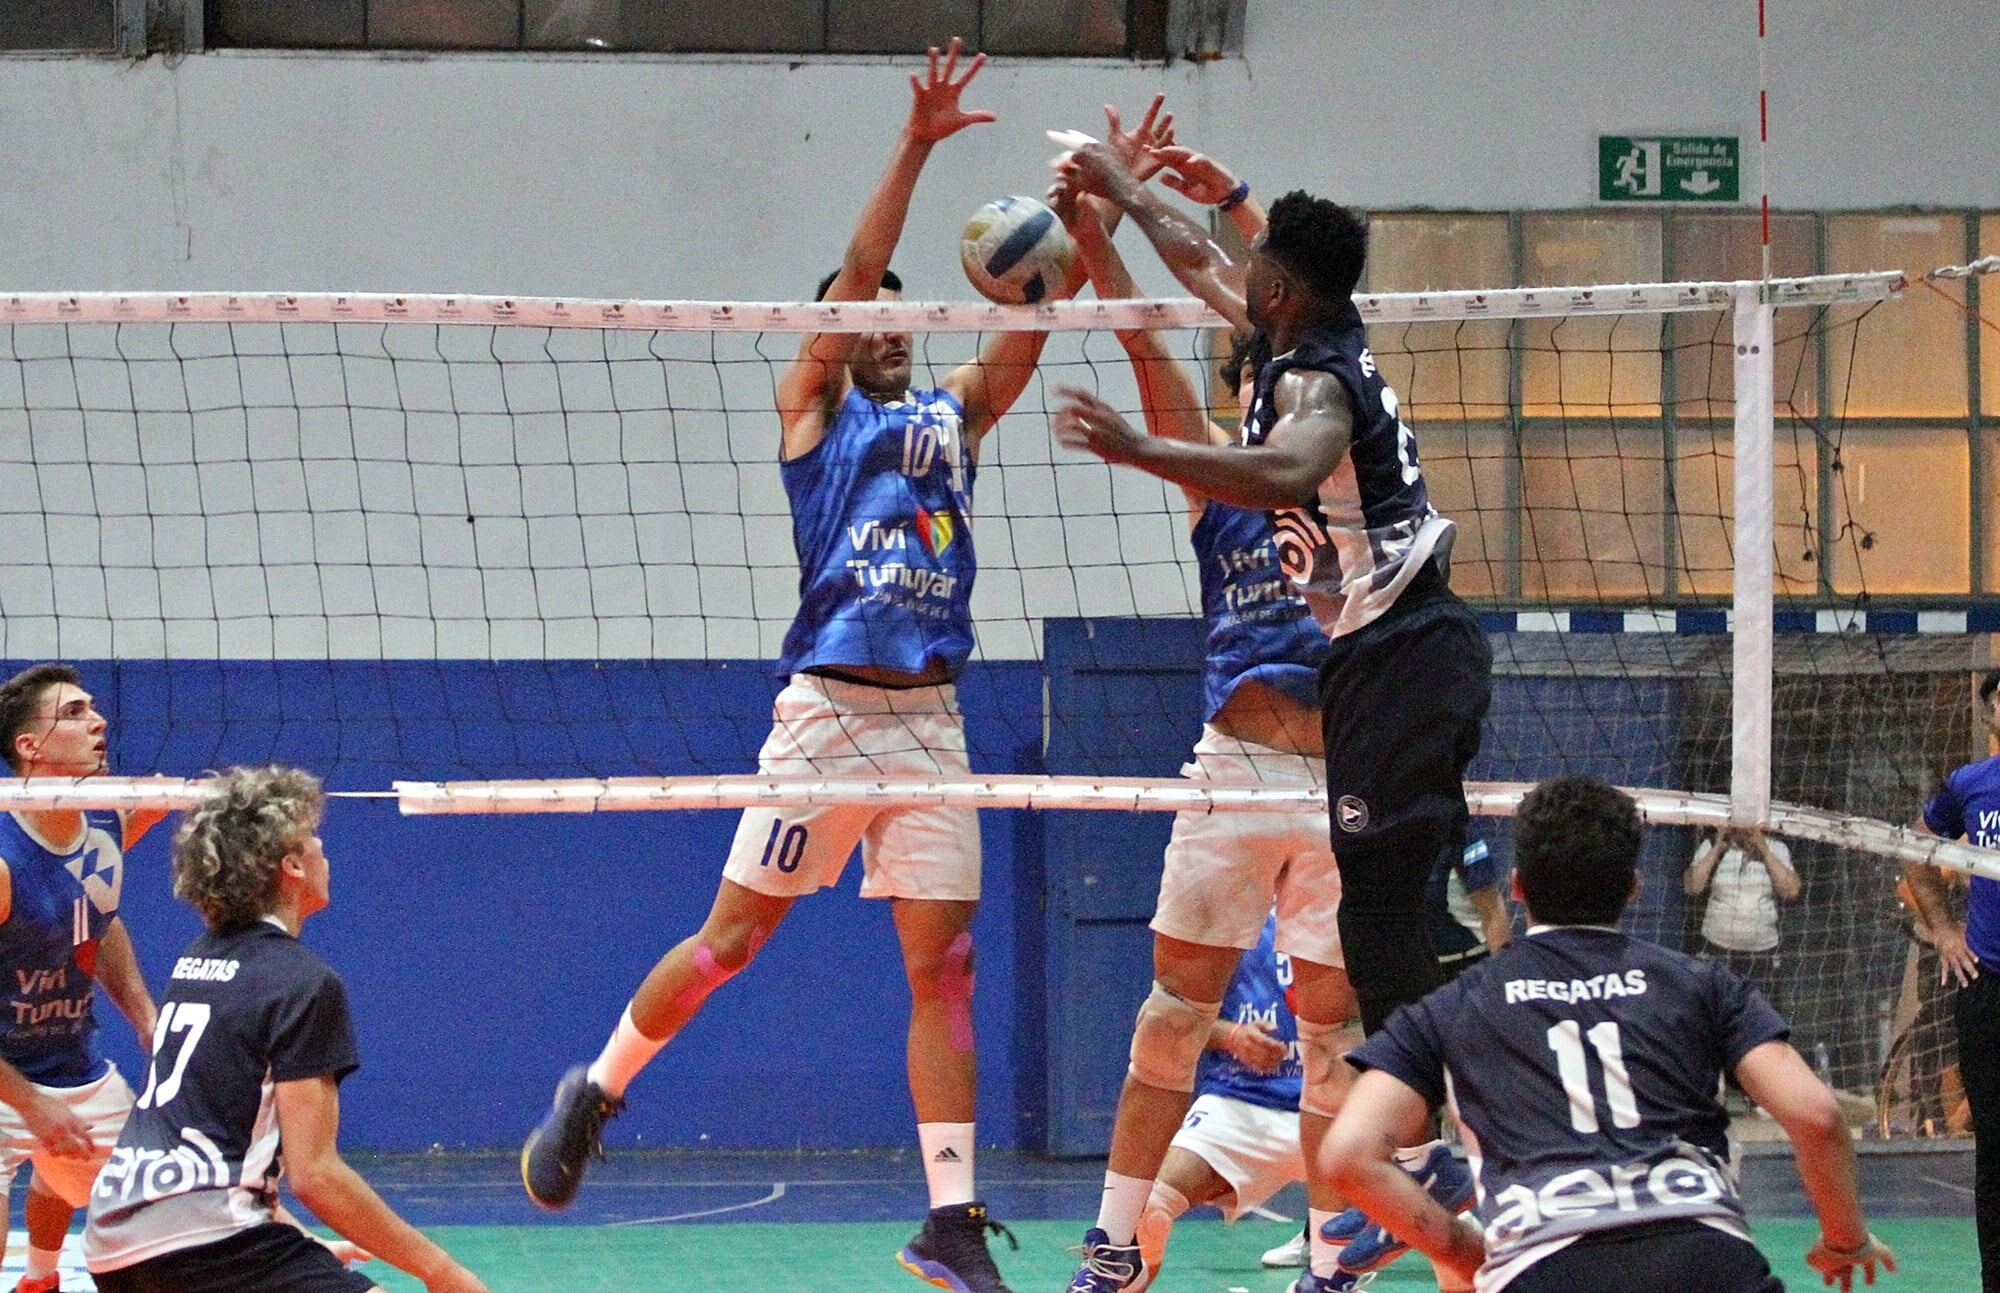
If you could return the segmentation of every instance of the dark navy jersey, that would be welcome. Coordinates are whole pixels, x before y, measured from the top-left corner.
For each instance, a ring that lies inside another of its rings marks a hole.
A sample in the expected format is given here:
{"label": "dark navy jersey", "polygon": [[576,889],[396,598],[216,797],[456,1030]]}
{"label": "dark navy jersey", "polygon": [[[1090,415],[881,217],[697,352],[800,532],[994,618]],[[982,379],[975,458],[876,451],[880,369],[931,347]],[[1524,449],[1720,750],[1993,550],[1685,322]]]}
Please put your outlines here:
{"label": "dark navy jersey", "polygon": [[1308,331],[1288,352],[1273,356],[1268,339],[1260,332],[1251,353],[1257,368],[1255,394],[1242,428],[1246,444],[1262,444],[1279,420],[1274,393],[1281,376],[1294,369],[1329,373],[1346,388],[1354,420],[1349,450],[1309,501],[1273,515],[1276,537],[1285,572],[1301,588],[1327,636],[1339,638],[1384,614],[1433,555],[1444,566],[1451,546],[1452,524],[1432,508],[1422,474],[1413,433],[1400,419],[1397,395],[1380,377],[1359,313],[1350,301],[1334,321]]}
{"label": "dark navy jersey", "polygon": [[[2000,755],[1956,769],[1924,809],[1924,822],[1931,832],[1946,838],[1969,838],[1972,843],[1987,848],[2000,848]],[[1967,943],[1984,968],[2000,974],[2000,881],[1976,876],[1969,881],[1966,926]]]}
{"label": "dark navy jersey", "polygon": [[107,1064],[96,1052],[93,989],[98,944],[118,912],[122,888],[122,825],[115,811],[84,812],[82,831],[63,848],[54,848],[16,814],[0,814],[0,858],[7,866],[12,895],[11,911],[0,927],[0,975],[4,977],[5,1002],[0,1009],[0,1056],[34,1083],[54,1087],[79,1087],[103,1077]]}
{"label": "dark navy jersey", "polygon": [[1318,708],[1317,671],[1328,652],[1327,640],[1315,624],[1309,607],[1293,588],[1278,563],[1270,520],[1264,512],[1209,501],[1192,527],[1190,538],[1199,568],[1203,611],[1207,629],[1204,670],[1204,723],[1214,717],[1242,683],[1254,680],[1311,707]]}
{"label": "dark navy jersey", "polygon": [[973,650],[970,599],[976,568],[970,521],[975,468],[964,433],[964,409],[945,391],[911,391],[904,399],[883,404],[852,388],[816,448],[781,464],[781,476],[791,507],[795,548],[800,570],[800,607],[784,641],[778,672],[783,676],[820,666],[869,666],[916,674],[941,660],[955,677]]}
{"label": "dark navy jersey", "polygon": [[147,1081],[93,1190],[85,1236],[86,1260],[93,1271],[115,1270],[166,1253],[214,1242],[273,1219],[282,1160],[275,1101],[275,1084],[320,1077],[339,1080],[359,1066],[343,983],[317,954],[269,920],[197,937],[175,964],[159,1013]]}
{"label": "dark navy jersey", "polygon": [[1787,1025],[1747,982],[1723,967],[1603,928],[1538,928],[1418,1002],[1405,1006],[1348,1058],[1357,1066],[1394,1075],[1434,1106],[1451,1097],[1466,1128],[1491,1269],[1553,1239],[1636,1224],[1681,1219],[1708,1219],[1745,1234],[1730,1158],[1727,1115],[1719,1102],[1720,1081],[1752,1048],[1788,1036]]}
{"label": "dark navy jersey", "polygon": [[1215,1094],[1267,1108],[1297,1112],[1302,1086],[1302,1061],[1295,1017],[1288,1006],[1286,994],[1293,980],[1289,958],[1275,950],[1276,917],[1274,912],[1266,921],[1256,947],[1244,953],[1225,993],[1220,1018],[1225,1022],[1260,1026],[1286,1045],[1286,1054],[1276,1070],[1267,1074],[1251,1068],[1226,1051],[1209,1051],[1204,1053],[1197,1088],[1199,1094]]}

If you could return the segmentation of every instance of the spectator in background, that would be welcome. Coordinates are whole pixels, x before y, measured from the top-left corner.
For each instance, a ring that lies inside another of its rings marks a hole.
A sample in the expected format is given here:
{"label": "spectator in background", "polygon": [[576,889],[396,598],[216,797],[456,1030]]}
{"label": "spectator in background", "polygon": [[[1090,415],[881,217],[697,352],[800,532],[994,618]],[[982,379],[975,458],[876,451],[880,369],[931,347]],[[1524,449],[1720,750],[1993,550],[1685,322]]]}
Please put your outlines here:
{"label": "spectator in background", "polygon": [[1447,983],[1468,967],[1505,946],[1512,935],[1512,920],[1501,890],[1507,871],[1483,839],[1474,839],[1461,850],[1449,843],[1434,865],[1426,896],[1431,939],[1441,969]]}
{"label": "spectator in background", "polygon": [[1698,954],[1719,962],[1751,982],[1782,1012],[1778,988],[1781,963],[1778,904],[1797,900],[1803,888],[1785,843],[1752,828],[1728,824],[1712,834],[1697,850],[1684,877],[1684,892],[1691,897],[1709,894],[1701,926],[1702,944]]}

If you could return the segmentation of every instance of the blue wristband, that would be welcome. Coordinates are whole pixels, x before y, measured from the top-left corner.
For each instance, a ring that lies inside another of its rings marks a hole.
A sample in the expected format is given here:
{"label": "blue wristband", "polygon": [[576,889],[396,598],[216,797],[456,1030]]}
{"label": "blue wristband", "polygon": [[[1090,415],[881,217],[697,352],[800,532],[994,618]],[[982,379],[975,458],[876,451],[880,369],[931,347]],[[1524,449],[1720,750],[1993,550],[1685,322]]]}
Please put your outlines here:
{"label": "blue wristband", "polygon": [[1215,206],[1218,211],[1227,212],[1242,204],[1248,198],[1250,191],[1248,180],[1242,180]]}

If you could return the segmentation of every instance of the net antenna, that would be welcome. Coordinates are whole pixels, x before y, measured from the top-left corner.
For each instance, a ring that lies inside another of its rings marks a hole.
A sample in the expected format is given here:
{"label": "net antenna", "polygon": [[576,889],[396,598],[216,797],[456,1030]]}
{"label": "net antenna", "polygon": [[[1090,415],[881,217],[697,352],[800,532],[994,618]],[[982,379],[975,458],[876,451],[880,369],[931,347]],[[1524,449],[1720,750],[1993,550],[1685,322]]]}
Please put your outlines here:
{"label": "net antenna", "polygon": [[[785,334],[909,329],[928,339],[1032,329],[1065,335],[1074,370],[1095,376],[1109,365],[1091,339],[1120,328],[1213,329],[1222,321],[1194,301],[1081,301],[1022,307],[906,302],[783,304],[353,293],[76,293],[0,294],[0,324],[18,340],[47,325],[78,332],[109,325],[120,339],[167,337],[163,350],[179,362],[178,330],[219,330],[229,338],[275,336],[285,352],[293,335],[331,336],[336,350],[361,336],[394,373],[410,361],[397,338],[412,332],[426,340],[418,359],[450,370],[463,352],[486,349],[505,372],[516,351],[567,372],[559,337],[583,333],[586,361],[603,368],[673,368],[668,344],[708,348],[712,368],[738,362],[766,375],[794,345]],[[1561,364],[1563,328],[1637,321],[1658,333],[1669,316],[1727,317],[1733,324],[1734,515],[1728,792],[1634,786],[1643,809],[1656,822],[1708,826],[1728,822],[1760,824],[1792,837],[1858,844],[1880,854],[2000,877],[2000,857],[1976,848],[1772,796],[1775,318],[1794,309],[1816,319],[1890,299],[1904,287],[1900,273],[1767,280],[1368,294],[1356,300],[1372,325],[1474,331],[1489,323],[1508,328],[1511,346],[1525,325],[1541,326]],[[863,780],[742,775],[718,770],[693,776],[432,779],[393,775],[342,792],[394,797],[405,813],[581,812],[625,809],[722,808],[789,803],[963,803],[981,806],[1146,811],[1274,811],[1300,806],[1300,792],[1273,787],[1220,787],[1195,779],[1058,776]],[[202,794],[200,783],[96,778],[84,783],[0,782],[0,801],[9,807],[184,807]],[[1511,814],[1528,783],[1490,780],[1468,788],[1477,813]],[[1005,625],[1038,653],[1041,612],[1024,588],[1038,572],[1021,560],[1023,621]],[[1031,457],[1023,466],[1061,478],[1065,464]],[[742,360],[718,358],[728,337],[751,349]],[[981,525],[1008,524],[1004,505],[982,509]],[[1084,559],[1072,546],[1066,576],[1079,587]],[[453,762],[476,772],[483,761],[461,750]],[[999,461],[988,469],[1023,479],[1023,469]],[[1615,340],[1604,357],[1614,370],[1623,353]],[[1672,611],[1636,611],[1666,624]],[[757,630],[777,616],[757,610]]]}

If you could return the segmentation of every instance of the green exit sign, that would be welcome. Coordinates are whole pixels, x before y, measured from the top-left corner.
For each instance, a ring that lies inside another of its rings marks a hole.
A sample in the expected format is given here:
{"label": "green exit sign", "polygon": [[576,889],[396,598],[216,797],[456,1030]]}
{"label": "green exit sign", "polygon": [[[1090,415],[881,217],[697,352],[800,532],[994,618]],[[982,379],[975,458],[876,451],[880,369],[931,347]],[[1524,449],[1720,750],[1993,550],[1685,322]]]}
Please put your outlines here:
{"label": "green exit sign", "polygon": [[1600,135],[1598,141],[1598,198],[1605,202],[1708,202],[1733,203],[1740,200],[1739,170],[1740,142],[1738,136],[1630,136]]}

